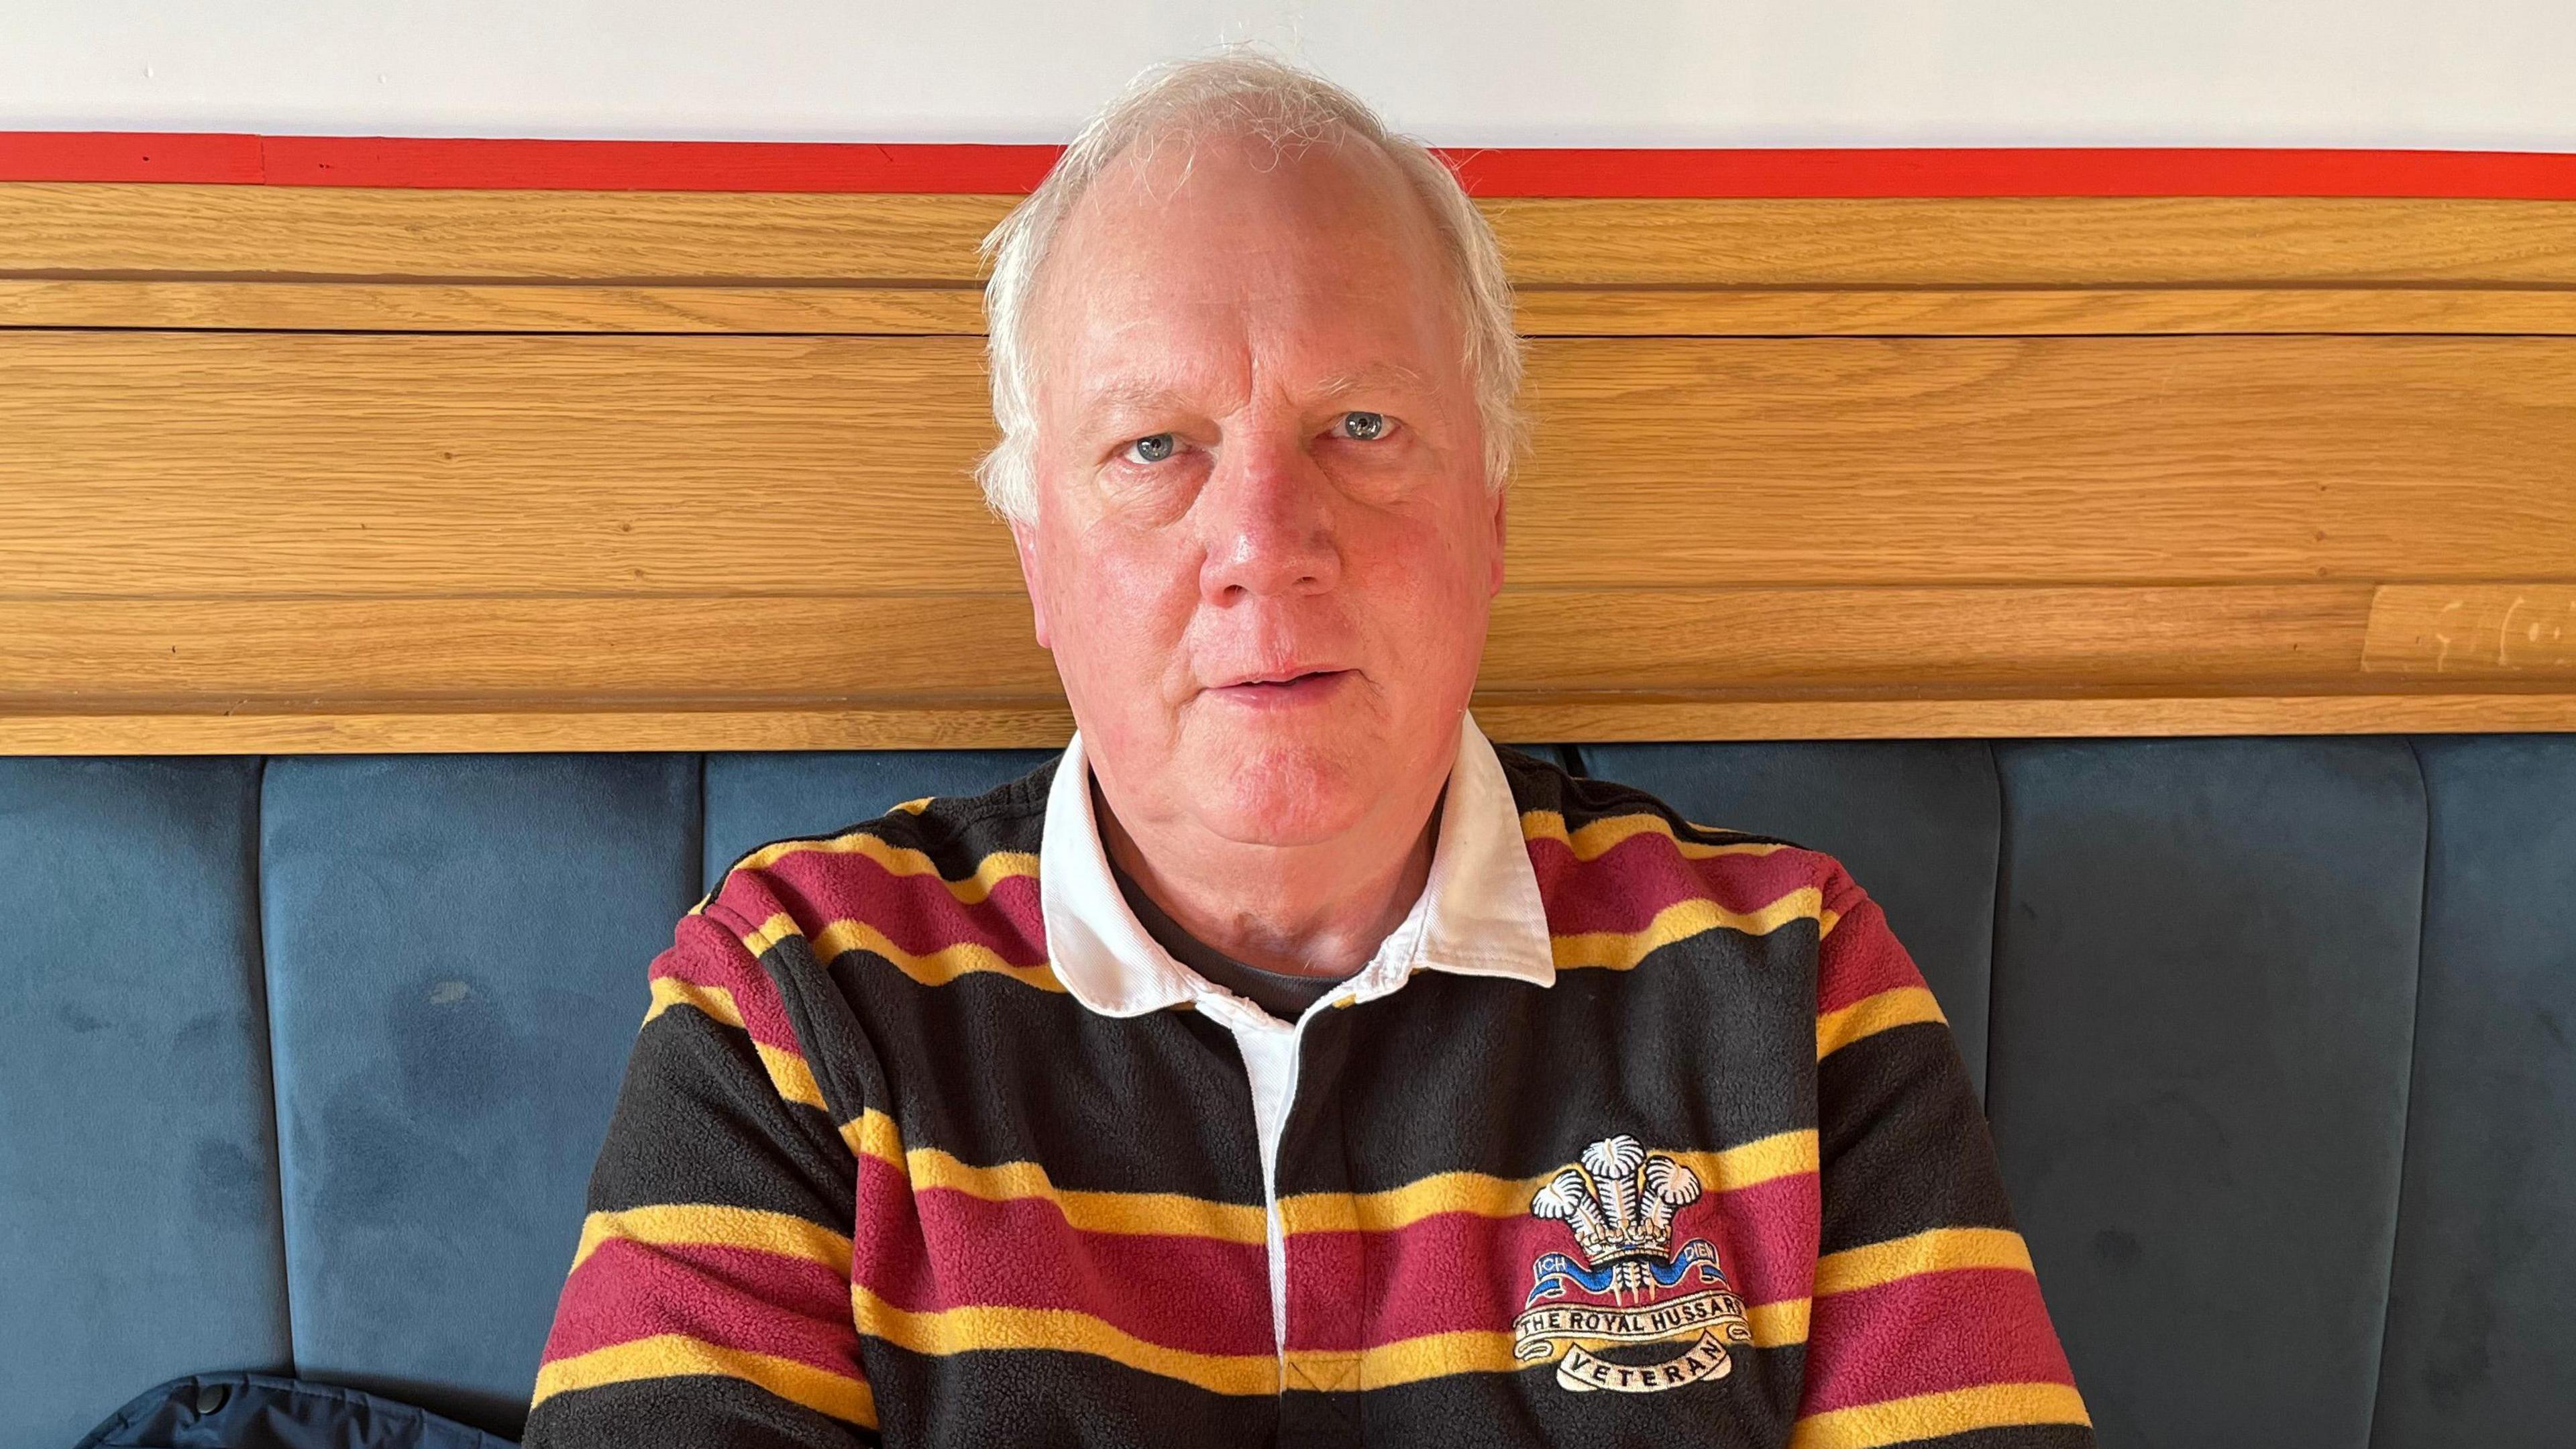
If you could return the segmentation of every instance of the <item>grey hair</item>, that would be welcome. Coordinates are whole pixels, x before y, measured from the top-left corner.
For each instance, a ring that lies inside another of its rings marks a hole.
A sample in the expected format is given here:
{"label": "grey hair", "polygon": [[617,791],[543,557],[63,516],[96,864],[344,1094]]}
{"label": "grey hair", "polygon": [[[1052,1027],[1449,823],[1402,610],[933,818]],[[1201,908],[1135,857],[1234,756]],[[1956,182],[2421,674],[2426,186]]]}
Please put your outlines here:
{"label": "grey hair", "polygon": [[1446,164],[1414,139],[1394,133],[1358,96],[1320,77],[1259,53],[1239,49],[1150,67],[1084,126],[1038,188],[1009,214],[982,242],[991,270],[984,294],[992,407],[1002,439],[974,468],[990,507],[1006,519],[1032,519],[1036,510],[1034,382],[1028,316],[1053,239],[1072,207],[1108,166],[1136,146],[1215,133],[1254,137],[1283,150],[1349,138],[1373,147],[1392,161],[1429,212],[1444,245],[1464,336],[1464,363],[1478,402],[1488,487],[1501,489],[1527,432],[1518,401],[1524,363],[1510,286],[1493,232]]}

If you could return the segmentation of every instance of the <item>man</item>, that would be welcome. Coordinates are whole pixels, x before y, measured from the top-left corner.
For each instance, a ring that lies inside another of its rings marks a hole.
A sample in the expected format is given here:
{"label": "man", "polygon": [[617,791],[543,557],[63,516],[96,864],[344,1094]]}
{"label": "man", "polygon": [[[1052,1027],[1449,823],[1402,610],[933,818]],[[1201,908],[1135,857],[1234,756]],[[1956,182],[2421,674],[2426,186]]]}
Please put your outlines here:
{"label": "man", "polygon": [[2090,1431],[2001,1192],[1982,1118],[1939,1012],[1877,907],[1828,856],[1685,822],[1653,799],[1493,748],[1465,713],[1502,562],[1519,359],[1495,243],[1448,173],[1340,90],[1272,62],[1224,58],[1154,71],[1086,129],[1042,188],[999,230],[988,304],[999,445],[983,467],[1080,728],[1059,761],[983,797],[919,801],[837,835],[770,844],[739,861],[663,952],[536,1391],[531,1446],[969,1444],[2087,1445]]}

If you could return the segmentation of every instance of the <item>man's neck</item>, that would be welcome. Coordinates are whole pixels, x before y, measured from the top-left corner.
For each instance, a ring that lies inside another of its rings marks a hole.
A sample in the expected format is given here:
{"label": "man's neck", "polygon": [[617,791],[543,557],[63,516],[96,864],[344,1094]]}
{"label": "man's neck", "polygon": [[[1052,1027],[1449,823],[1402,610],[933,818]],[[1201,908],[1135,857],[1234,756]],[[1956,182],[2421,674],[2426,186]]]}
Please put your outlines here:
{"label": "man's neck", "polygon": [[1298,847],[1270,847],[1212,838],[1190,821],[1125,821],[1112,809],[1095,775],[1089,788],[1104,850],[1190,936],[1242,963],[1273,972],[1340,978],[1358,972],[1411,909],[1427,883],[1445,794],[1445,779],[1418,812],[1394,807],[1419,822],[1416,828],[1358,832],[1351,838]]}

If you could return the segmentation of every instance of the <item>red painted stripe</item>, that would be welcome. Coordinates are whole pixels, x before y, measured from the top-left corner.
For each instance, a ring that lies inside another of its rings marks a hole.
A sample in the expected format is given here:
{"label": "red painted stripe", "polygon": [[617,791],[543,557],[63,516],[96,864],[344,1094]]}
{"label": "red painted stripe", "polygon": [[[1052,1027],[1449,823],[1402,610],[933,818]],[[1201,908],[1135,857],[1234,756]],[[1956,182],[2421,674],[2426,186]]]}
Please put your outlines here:
{"label": "red painted stripe", "polygon": [[[1472,192],[1484,196],[1715,198],[2087,196],[2325,196],[2576,200],[2576,154],[2368,149],[2208,148],[1566,148],[1447,148]],[[1054,146],[253,136],[193,133],[0,132],[0,181],[146,181],[410,188],[946,193],[1017,193],[1032,187],[1059,151]]]}
{"label": "red painted stripe", "polygon": [[695,142],[634,142],[311,137],[263,137],[266,183],[276,185],[406,188],[638,190],[734,192],[1022,193],[1034,188],[1061,150],[1052,146]]}
{"label": "red painted stripe", "polygon": [[2031,148],[1761,149],[1522,149],[1451,152],[1472,192],[1491,196],[1694,197],[2321,196],[2543,199],[2576,199],[2576,155],[2559,153],[2251,148]]}
{"label": "red painted stripe", "polygon": [[242,134],[202,133],[46,132],[0,132],[0,182],[141,182],[253,184],[264,180],[260,137]]}
{"label": "red painted stripe", "polygon": [[1273,1351],[1268,1302],[1266,1250],[1261,1246],[1193,1236],[1085,1232],[1072,1227],[1051,1200],[1028,1198],[992,1201],[951,1189],[916,1190],[895,1168],[872,1156],[861,1159],[853,1279],[898,1308],[921,1313],[975,1305],[1068,1310],[1093,1316],[1135,1337],[1165,1347],[1212,1354],[1261,1354]]}
{"label": "red painted stripe", "polygon": [[851,1316],[848,1283],[832,1268],[804,1260],[747,1249],[701,1245],[649,1245],[615,1238],[604,1242],[569,1276],[542,1358],[548,1363],[603,1347],[664,1334],[684,1334],[718,1346],[771,1355],[857,1377],[857,1335]]}
{"label": "red painted stripe", "polygon": [[1820,1297],[1813,1303],[1803,1413],[1810,1414],[1915,1395],[1997,1383],[2073,1383],[2071,1371],[2048,1318],[2036,1279],[2030,1273],[2012,1269],[1959,1269],[1916,1275],[1866,1289]]}
{"label": "red painted stripe", "polygon": [[[1390,1232],[1296,1232],[1284,1242],[1290,1265],[1289,1346],[1337,1352],[1382,1345],[1433,1332],[1507,1330],[1526,1304],[1536,1261],[1547,1252],[1576,1252],[1576,1242],[1565,1223],[1525,1216],[1497,1219],[1469,1213],[1441,1213]],[[1803,1298],[1812,1282],[1819,1211],[1815,1176],[1802,1174],[1702,1198],[1677,1219],[1676,1244],[1696,1237],[1709,1239],[1731,1286],[1751,1305]],[[1356,1290],[1351,1298],[1332,1292],[1345,1285]]]}

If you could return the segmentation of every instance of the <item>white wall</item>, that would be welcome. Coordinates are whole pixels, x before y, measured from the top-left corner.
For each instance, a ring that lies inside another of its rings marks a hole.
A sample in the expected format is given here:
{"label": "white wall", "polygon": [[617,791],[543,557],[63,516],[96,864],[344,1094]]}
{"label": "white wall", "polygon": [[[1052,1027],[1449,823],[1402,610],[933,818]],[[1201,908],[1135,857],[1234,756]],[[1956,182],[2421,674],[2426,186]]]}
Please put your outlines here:
{"label": "white wall", "polygon": [[1506,145],[2367,145],[2576,150],[2576,0],[1372,0],[348,0],[0,0],[0,129],[94,128],[372,134],[912,140],[1055,140],[1141,63],[1233,38],[1256,38],[1354,85],[1404,126],[1440,143]]}

